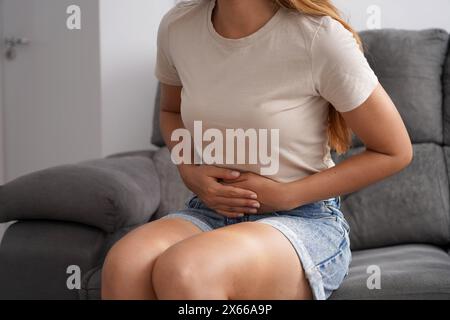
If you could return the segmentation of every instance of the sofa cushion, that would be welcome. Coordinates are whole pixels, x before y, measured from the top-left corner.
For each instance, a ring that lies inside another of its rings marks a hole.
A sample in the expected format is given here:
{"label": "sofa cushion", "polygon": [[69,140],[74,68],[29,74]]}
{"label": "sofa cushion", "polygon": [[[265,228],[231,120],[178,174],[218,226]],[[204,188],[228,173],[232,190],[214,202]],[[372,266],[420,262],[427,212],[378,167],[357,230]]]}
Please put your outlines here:
{"label": "sofa cushion", "polygon": [[[419,31],[387,30],[373,30],[360,32],[363,40],[368,61],[378,77],[383,86],[390,95],[401,115],[405,123],[413,142],[432,142],[443,143],[442,90],[442,84],[441,80],[448,42],[448,34],[445,30],[434,29]],[[354,146],[362,144],[356,138]]]}
{"label": "sofa cushion", "polygon": [[60,166],[39,171],[18,178],[8,183],[0,188],[0,223],[15,220],[28,220],[43,219],[76,222],[98,227],[108,232],[113,232],[125,227],[144,223],[149,220],[158,207],[160,198],[159,178],[152,160],[141,156],[132,156],[128,157],[115,158],[87,161],[77,164]]}
{"label": "sofa cushion", "polygon": [[10,226],[6,233],[0,248],[0,299],[78,299],[79,295],[77,288],[70,290],[67,286],[67,279],[77,271],[67,272],[69,266],[79,266],[80,276],[102,262],[105,254],[105,242],[107,238],[106,233],[96,228],[75,223],[48,221],[26,221],[16,223]]}
{"label": "sofa cushion", "polygon": [[[442,248],[426,245],[403,245],[398,246],[354,252],[348,275],[339,289],[333,293],[330,299],[348,300],[355,299],[450,299],[450,257]],[[373,281],[379,271],[380,277],[380,289],[377,289],[377,282]]]}
{"label": "sofa cushion", "polygon": [[161,198],[160,205],[152,220],[160,218],[170,212],[184,208],[185,202],[192,193],[184,184],[180,176],[177,167],[172,162],[170,158],[170,153],[167,147],[163,147],[155,153],[153,159],[155,166],[160,178]]}
{"label": "sofa cushion", "polygon": [[[352,248],[357,250],[385,246],[410,243],[428,243],[438,245],[450,244],[449,218],[449,189],[447,171],[443,148],[430,142],[429,144],[414,144],[414,158],[411,164],[400,172],[394,175],[360,190],[342,197],[342,209],[351,227],[350,235]],[[352,149],[346,156],[335,159],[337,163],[350,156],[363,151],[362,147]]]}

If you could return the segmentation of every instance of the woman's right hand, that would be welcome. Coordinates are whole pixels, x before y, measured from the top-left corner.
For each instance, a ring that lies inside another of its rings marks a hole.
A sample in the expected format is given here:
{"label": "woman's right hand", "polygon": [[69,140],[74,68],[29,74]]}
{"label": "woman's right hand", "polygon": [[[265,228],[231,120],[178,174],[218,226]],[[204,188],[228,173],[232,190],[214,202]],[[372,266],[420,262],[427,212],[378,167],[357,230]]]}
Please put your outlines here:
{"label": "woman's right hand", "polygon": [[235,179],[240,176],[240,172],[214,166],[210,165],[179,165],[180,174],[187,187],[193,192],[210,208],[221,214],[230,218],[240,217],[244,214],[256,214],[260,205],[257,200],[257,195],[252,191],[236,187],[224,185],[219,182],[219,179]]}

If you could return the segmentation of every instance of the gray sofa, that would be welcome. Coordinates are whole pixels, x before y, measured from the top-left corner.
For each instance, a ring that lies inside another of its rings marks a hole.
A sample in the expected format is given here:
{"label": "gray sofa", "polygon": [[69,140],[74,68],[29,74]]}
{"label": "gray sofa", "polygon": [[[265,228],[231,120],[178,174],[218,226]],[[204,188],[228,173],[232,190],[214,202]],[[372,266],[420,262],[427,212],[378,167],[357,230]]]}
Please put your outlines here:
{"label": "gray sofa", "polygon": [[[406,124],[414,145],[414,161],[399,174],[354,193],[343,196],[342,209],[351,227],[351,242],[353,258],[349,274],[341,288],[332,295],[331,299],[450,299],[450,198],[449,194],[450,142],[450,70],[449,35],[441,30],[409,31],[391,30],[363,31],[362,36],[366,47],[368,60],[396,104]],[[176,168],[172,165],[155,121],[152,143],[160,149],[115,155],[108,158],[52,168],[21,177],[0,188],[0,222],[17,221],[8,228],[0,247],[0,299],[99,299],[102,261],[111,245],[136,226],[161,217],[169,211],[182,207],[190,192],[183,186]],[[332,158],[337,162],[364,150],[361,143],[355,136],[353,149],[346,156]],[[80,269],[81,289],[69,269],[72,264]],[[68,289],[67,282],[71,282],[75,289]]]}

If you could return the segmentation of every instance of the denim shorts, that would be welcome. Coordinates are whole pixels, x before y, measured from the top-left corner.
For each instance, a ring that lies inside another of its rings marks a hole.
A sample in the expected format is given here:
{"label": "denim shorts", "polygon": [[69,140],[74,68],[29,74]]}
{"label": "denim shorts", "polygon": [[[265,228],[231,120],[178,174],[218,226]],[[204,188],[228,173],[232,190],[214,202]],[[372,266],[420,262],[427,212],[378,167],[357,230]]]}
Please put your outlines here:
{"label": "denim shorts", "polygon": [[210,231],[221,227],[247,221],[269,224],[281,232],[290,242],[296,251],[312,290],[314,299],[319,300],[325,300],[337,289],[348,274],[349,265],[351,261],[351,256],[349,234],[349,226],[340,210],[340,204],[341,200],[339,196],[303,205],[288,211],[278,211],[265,214],[246,214],[242,217],[230,218],[224,216],[207,207],[195,194],[189,197],[185,204],[186,208],[169,214],[160,219],[181,218],[189,221],[204,231]]}

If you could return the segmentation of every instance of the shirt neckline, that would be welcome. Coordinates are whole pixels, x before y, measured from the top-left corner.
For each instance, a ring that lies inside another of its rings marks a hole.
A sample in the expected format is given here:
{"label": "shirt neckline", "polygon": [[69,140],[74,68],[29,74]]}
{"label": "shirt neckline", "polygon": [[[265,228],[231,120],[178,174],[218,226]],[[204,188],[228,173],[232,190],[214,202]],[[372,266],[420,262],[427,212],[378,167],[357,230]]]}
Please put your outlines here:
{"label": "shirt neckline", "polygon": [[253,42],[262,37],[273,29],[276,24],[280,21],[282,13],[283,7],[280,7],[277,11],[268,22],[255,32],[247,36],[240,38],[236,39],[226,38],[221,35],[216,31],[212,21],[212,14],[214,9],[216,5],[217,0],[209,0],[208,8],[207,13],[207,23],[209,32],[214,39],[222,44],[227,46],[238,47],[244,46],[249,44]]}

